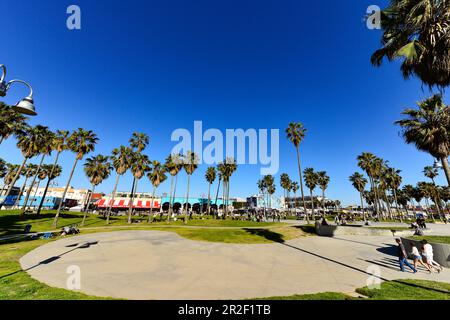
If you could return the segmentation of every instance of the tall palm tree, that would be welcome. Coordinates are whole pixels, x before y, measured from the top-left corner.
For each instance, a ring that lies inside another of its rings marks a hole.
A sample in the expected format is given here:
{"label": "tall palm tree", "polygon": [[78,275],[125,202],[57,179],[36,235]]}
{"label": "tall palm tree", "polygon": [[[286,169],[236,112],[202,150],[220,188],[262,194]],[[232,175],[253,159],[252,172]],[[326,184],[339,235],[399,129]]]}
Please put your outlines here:
{"label": "tall palm tree", "polygon": [[17,146],[21,151],[24,158],[22,162],[11,181],[11,182],[5,196],[5,200],[3,202],[0,206],[0,210],[4,204],[7,198],[11,192],[17,180],[21,174],[25,165],[28,160],[38,154],[42,145],[42,139],[45,137],[42,135],[43,129],[42,131],[43,126],[39,125],[35,127],[28,127],[17,136],[18,141]]}
{"label": "tall palm tree", "polygon": [[53,147],[52,142],[55,136],[54,133],[49,130],[48,127],[38,126],[36,128],[42,136],[38,151],[41,156],[41,159],[31,183],[26,196],[24,202],[22,209],[22,214],[24,214],[26,210],[28,204],[28,200],[31,193],[31,191],[34,186],[39,174],[41,174],[41,168],[43,164],[45,157],[46,156],[51,154]]}
{"label": "tall palm tree", "polygon": [[27,164],[25,168],[24,166],[22,173],[20,175],[25,177],[24,182],[21,188],[20,189],[18,196],[15,202],[13,207],[18,207],[23,194],[27,185],[28,179],[32,177],[36,174],[37,170],[37,165],[33,164]]}
{"label": "tall palm tree", "polygon": [[[7,172],[7,163],[4,159],[0,158],[0,178],[2,179],[6,176]],[[2,187],[2,189],[0,191],[0,197],[2,196],[4,187]]]}
{"label": "tall palm tree", "polygon": [[[33,203],[37,200],[36,196],[40,186],[41,181],[47,178],[48,171],[44,170],[44,166],[46,166],[46,164],[43,164],[40,169],[40,172],[39,172],[37,177],[38,181],[33,197],[32,203]],[[35,204],[34,207],[36,206]]]}
{"label": "tall palm tree", "polygon": [[223,218],[226,219],[228,214],[229,203],[230,185],[230,181],[231,177],[236,170],[237,168],[237,164],[235,159],[231,157],[227,157],[223,163],[223,168],[222,173],[223,181],[224,197],[225,201],[224,214]]}
{"label": "tall palm tree", "polygon": [[7,139],[12,135],[21,135],[24,131],[28,129],[28,125],[26,123],[27,118],[18,112],[17,112],[2,102],[0,102],[0,144]]}
{"label": "tall palm tree", "polygon": [[306,204],[304,196],[303,183],[302,173],[299,148],[301,143],[305,137],[306,129],[301,123],[290,123],[286,131],[287,138],[291,141],[296,148],[299,176],[299,181],[302,198],[303,205],[306,215],[307,223],[309,223],[309,219],[308,215],[306,211]]}
{"label": "tall palm tree", "polygon": [[116,172],[116,179],[113,191],[112,196],[108,205],[106,224],[109,224],[110,217],[111,211],[115,198],[120,177],[124,175],[128,171],[131,166],[132,154],[132,148],[124,146],[120,146],[119,149],[115,148],[112,152],[111,161],[112,159],[112,164]]}
{"label": "tall palm tree", "polygon": [[130,224],[132,223],[132,219],[133,205],[135,194],[137,190],[137,186],[139,181],[150,169],[149,164],[150,166],[150,161],[147,155],[143,155],[142,153],[138,152],[134,152],[132,158],[131,172],[135,181],[133,186],[129,204],[128,219],[128,223]]}
{"label": "tall palm tree", "polygon": [[356,172],[350,176],[349,179],[355,189],[359,192],[360,196],[360,201],[363,214],[364,221],[367,221],[367,218],[366,213],[364,209],[363,197],[365,189],[365,187],[368,181],[367,180],[361,173],[357,172]]}
{"label": "tall palm tree", "polygon": [[190,178],[191,176],[195,171],[198,167],[199,160],[198,155],[191,151],[187,151],[187,152],[183,159],[183,167],[187,175],[187,191],[186,195],[185,212],[185,216],[184,223],[187,223],[187,220],[190,219],[189,208],[189,202],[190,182]]}
{"label": "tall palm tree", "polygon": [[[149,142],[149,136],[144,133],[134,132],[133,132],[132,136],[129,141],[131,147],[133,151],[139,154],[148,146]],[[131,197],[134,197],[136,181],[135,177],[133,177],[132,188],[131,193]],[[131,204],[132,206],[132,201]]]}
{"label": "tall palm tree", "polygon": [[396,205],[398,213],[400,220],[400,222],[403,222],[402,216],[402,212],[400,210],[397,192],[402,182],[402,177],[400,176],[401,170],[396,169],[391,167],[388,167],[385,172],[385,177],[387,184],[387,186],[391,189]]}
{"label": "tall palm tree", "polygon": [[109,156],[98,155],[94,157],[87,158],[84,164],[84,171],[90,182],[92,186],[92,190],[88,197],[84,213],[83,219],[81,225],[83,226],[85,222],[88,211],[89,213],[90,203],[96,187],[109,177],[113,168],[109,160]]}
{"label": "tall palm tree", "polygon": [[[430,208],[432,207],[429,204],[428,199],[431,199],[437,205],[437,201],[435,197],[436,196],[435,192],[436,192],[435,186],[433,184],[426,182],[418,182],[417,185],[418,188],[421,192],[425,201],[427,207]],[[435,221],[434,215],[431,211],[431,216],[433,221]]]}
{"label": "tall palm tree", "polygon": [[288,198],[288,189],[290,188],[291,182],[289,175],[286,173],[284,173],[280,175],[280,185],[283,189],[284,190],[285,206],[285,210],[288,210],[289,206],[289,204],[288,206],[290,200]]}
{"label": "tall palm tree", "polygon": [[313,195],[314,190],[317,186],[318,182],[318,178],[317,174],[314,170],[313,168],[306,168],[303,173],[306,187],[309,189],[310,193],[311,202],[312,214],[313,219],[314,217],[314,193]]}
{"label": "tall palm tree", "polygon": [[263,179],[261,179],[257,181],[257,185],[260,192],[263,198],[263,202],[264,216],[266,219],[266,199],[265,195],[267,188],[266,181]]}
{"label": "tall palm tree", "polygon": [[208,195],[207,212],[209,216],[210,214],[210,209],[211,199],[210,195],[211,187],[214,182],[216,179],[216,171],[215,167],[208,167],[206,172],[205,174],[205,178],[208,183]]}
{"label": "tall palm tree", "polygon": [[[4,180],[4,184],[9,187],[13,181],[18,171],[19,171],[20,165],[13,164],[9,163],[7,163],[3,178]],[[2,201],[6,202],[7,198],[5,195],[5,199]],[[2,192],[3,194],[3,189]]]}
{"label": "tall palm tree", "polygon": [[178,174],[182,168],[182,158],[177,154],[170,154],[166,159],[164,166],[165,166],[166,171],[170,174],[171,178],[170,185],[169,206],[168,217],[168,222],[170,222],[171,215],[173,214],[173,206],[175,191],[173,187],[173,184],[174,176],[176,180],[178,176]]}
{"label": "tall palm tree", "polygon": [[389,5],[381,14],[381,26],[383,30],[382,43],[383,47],[374,53],[371,60],[375,66],[380,66],[385,57],[390,61],[398,58],[402,58],[401,70],[404,77],[409,78],[414,75],[419,77],[423,83],[430,87],[444,88],[450,84],[450,2],[446,0],[391,0]]}
{"label": "tall palm tree", "polygon": [[[147,174],[147,176],[153,186],[153,191],[150,212],[148,218],[148,222],[151,222],[153,216],[153,212],[154,202],[156,191],[159,185],[164,182],[167,178],[167,176],[165,173],[165,166],[160,163],[160,162],[156,160],[152,162],[150,171]],[[161,212],[161,222],[162,220],[162,210]]]}
{"label": "tall palm tree", "polygon": [[[54,166],[48,167],[54,170],[58,170],[59,166],[57,165],[58,163],[59,157],[62,152],[68,149],[67,142],[69,135],[69,131],[63,130],[57,130],[53,138],[52,142],[52,147],[53,151],[57,151],[53,165]],[[48,175],[50,177],[55,177],[51,179],[47,179],[47,183],[45,188],[44,195],[41,199],[40,203],[37,210],[37,214],[39,215],[43,206],[45,198],[45,194],[47,193],[50,182],[61,174],[61,170],[58,175],[53,172],[49,172]]]}
{"label": "tall palm tree", "polygon": [[299,185],[297,181],[293,181],[291,184],[292,190],[294,193],[294,206],[296,210],[297,207],[297,192],[299,188]]}
{"label": "tall palm tree", "polygon": [[444,104],[441,95],[435,95],[430,98],[418,103],[418,109],[405,109],[402,113],[407,118],[395,122],[402,128],[402,134],[404,139],[407,144],[414,144],[418,150],[427,152],[437,159],[441,161],[449,185],[450,187],[450,170],[448,160],[450,153],[450,108]]}
{"label": "tall palm tree", "polygon": [[322,191],[322,201],[323,213],[323,217],[325,217],[325,192],[328,187],[329,181],[330,181],[330,177],[327,175],[326,171],[321,171],[317,172],[317,181],[319,186]]}
{"label": "tall palm tree", "polygon": [[373,205],[378,218],[379,218],[379,206],[376,187],[375,179],[379,170],[379,162],[377,157],[371,153],[367,152],[363,152],[362,154],[357,157],[358,162],[358,166],[363,170],[364,170],[369,178],[371,189],[375,198],[374,199]]}
{"label": "tall palm tree", "polygon": [[267,192],[268,201],[267,202],[270,209],[272,209],[271,196],[275,193],[276,189],[274,182],[275,181],[273,176],[271,175],[265,175],[263,178],[264,181],[266,186]]}
{"label": "tall palm tree", "polygon": [[95,150],[95,146],[98,141],[97,135],[93,131],[89,130],[85,130],[81,128],[76,129],[78,130],[73,131],[67,140],[67,145],[68,149],[76,154],[75,160],[68,180],[58,207],[58,209],[53,222],[53,227],[56,227],[57,225],[60,213],[64,204],[66,195],[76,167],[78,161],[82,160],[85,155]]}
{"label": "tall palm tree", "polygon": [[416,214],[416,207],[413,202],[414,200],[414,186],[413,186],[409,184],[408,185],[404,185],[402,188],[403,193],[406,198],[407,198],[407,202],[412,202],[414,206],[414,214]]}
{"label": "tall palm tree", "polygon": [[57,164],[52,164],[54,165],[43,165],[42,170],[46,172],[47,180],[47,182],[39,205],[38,212],[40,212],[44,203],[49,186],[51,182],[52,181],[61,175],[62,171],[62,167],[61,166]]}

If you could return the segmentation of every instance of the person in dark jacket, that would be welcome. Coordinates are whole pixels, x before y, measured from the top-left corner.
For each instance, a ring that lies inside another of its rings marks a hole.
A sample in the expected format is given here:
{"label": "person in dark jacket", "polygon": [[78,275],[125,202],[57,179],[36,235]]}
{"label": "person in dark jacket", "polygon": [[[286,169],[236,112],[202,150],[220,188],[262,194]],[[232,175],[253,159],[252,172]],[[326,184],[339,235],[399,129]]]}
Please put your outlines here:
{"label": "person in dark jacket", "polygon": [[400,270],[403,272],[405,272],[404,265],[406,264],[415,274],[417,271],[408,261],[408,256],[404,246],[401,241],[401,240],[397,238],[396,241],[398,245],[398,253]]}

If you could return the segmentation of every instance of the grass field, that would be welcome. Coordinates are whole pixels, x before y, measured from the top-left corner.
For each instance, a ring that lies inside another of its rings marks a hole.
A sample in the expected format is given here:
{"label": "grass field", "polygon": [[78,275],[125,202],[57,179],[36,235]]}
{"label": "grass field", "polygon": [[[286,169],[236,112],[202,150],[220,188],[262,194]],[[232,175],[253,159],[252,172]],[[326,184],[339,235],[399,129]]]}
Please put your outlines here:
{"label": "grass field", "polygon": [[450,244],[450,236],[411,236],[413,237],[408,237],[408,239],[411,239],[419,241],[425,239],[429,242],[431,243],[435,243]]}

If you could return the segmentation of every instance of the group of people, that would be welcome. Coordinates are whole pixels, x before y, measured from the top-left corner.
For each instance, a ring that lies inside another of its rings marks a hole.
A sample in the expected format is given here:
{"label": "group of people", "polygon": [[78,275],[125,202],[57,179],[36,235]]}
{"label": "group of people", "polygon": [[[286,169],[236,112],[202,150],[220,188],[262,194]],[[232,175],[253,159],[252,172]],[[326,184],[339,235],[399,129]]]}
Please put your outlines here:
{"label": "group of people", "polygon": [[398,252],[400,271],[405,272],[404,264],[406,265],[415,273],[417,272],[417,268],[419,263],[431,274],[433,270],[440,273],[443,269],[434,259],[433,247],[425,239],[421,241],[421,247],[420,252],[416,245],[413,241],[410,242],[411,250],[410,254],[413,258],[413,265],[410,264],[408,260],[409,255],[406,250],[405,247],[400,239],[396,239],[398,246]]}

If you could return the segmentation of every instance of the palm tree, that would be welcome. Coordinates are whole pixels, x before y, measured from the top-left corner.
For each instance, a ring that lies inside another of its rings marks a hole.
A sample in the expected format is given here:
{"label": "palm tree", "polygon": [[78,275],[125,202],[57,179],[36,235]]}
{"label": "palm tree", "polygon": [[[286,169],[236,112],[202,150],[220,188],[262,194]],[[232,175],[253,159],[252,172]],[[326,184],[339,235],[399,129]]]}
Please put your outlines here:
{"label": "palm tree", "polygon": [[258,180],[257,183],[258,188],[263,198],[264,213],[264,217],[266,217],[266,200],[265,193],[267,189],[266,182],[265,183],[264,179],[260,179],[262,180]]}
{"label": "palm tree", "polygon": [[418,109],[407,109],[402,112],[407,118],[396,122],[402,129],[402,135],[407,144],[414,144],[418,150],[424,151],[430,154],[435,158],[441,161],[449,185],[450,187],[450,170],[448,160],[450,153],[450,108],[444,104],[441,95],[435,95],[430,98],[418,103]]}
{"label": "palm tree", "polygon": [[[428,199],[430,199],[434,201],[436,204],[436,200],[433,200],[435,195],[434,192],[434,185],[430,184],[432,183],[423,182],[419,182],[418,181],[417,186],[423,196],[424,199],[427,207],[430,208],[431,208],[429,204]],[[434,215],[432,211],[431,213],[431,216],[433,221],[435,221]]]}
{"label": "palm tree", "polygon": [[303,173],[306,187],[310,190],[311,203],[312,213],[313,219],[314,217],[314,197],[313,192],[316,187],[318,183],[318,178],[317,174],[314,170],[313,168],[306,168]]}
{"label": "palm tree", "polygon": [[[147,173],[147,176],[153,186],[153,191],[151,204],[150,213],[148,217],[148,222],[151,222],[153,215],[153,208],[156,191],[156,190],[160,184],[164,182],[167,178],[167,176],[165,173],[165,166],[163,166],[160,162],[156,160],[152,162],[151,169],[152,170]],[[161,212],[161,222],[162,220],[162,210]]]}
{"label": "palm tree", "polygon": [[359,167],[366,172],[367,176],[369,177],[369,181],[371,186],[371,190],[373,191],[374,199],[373,205],[378,218],[379,218],[379,206],[377,194],[377,190],[375,180],[379,171],[380,166],[380,162],[376,156],[371,153],[364,152],[357,157]]}
{"label": "palm tree", "polygon": [[386,170],[385,174],[385,178],[387,183],[387,186],[391,189],[396,205],[398,213],[400,220],[400,222],[403,222],[402,215],[400,209],[398,200],[397,191],[399,188],[402,182],[402,177],[400,176],[401,170],[396,169],[394,168],[388,167]]}
{"label": "palm tree", "polygon": [[[47,178],[48,171],[44,170],[44,166],[46,166],[46,164],[43,164],[40,169],[40,172],[39,172],[37,177],[38,181],[37,186],[34,193],[32,203],[33,203],[37,200],[36,196],[39,189],[40,184],[42,181],[43,180]],[[34,207],[36,206],[35,204]]]}
{"label": "palm tree", "polygon": [[21,199],[24,192],[29,178],[33,177],[36,174],[37,170],[37,165],[33,164],[28,164],[27,163],[26,168],[25,167],[20,175],[25,177],[24,182],[21,188],[20,189],[18,196],[15,202],[13,207],[18,207]]}
{"label": "palm tree", "polygon": [[271,175],[267,175],[263,177],[263,179],[265,183],[267,191],[268,203],[269,208],[272,209],[272,200],[271,198],[274,193],[275,193],[276,189],[275,185],[274,184],[274,177]]}
{"label": "palm tree", "polygon": [[286,173],[284,173],[280,175],[280,185],[283,189],[284,190],[285,204],[285,209],[286,211],[289,207],[289,205],[288,205],[290,200],[288,198],[288,191],[291,185],[291,181],[288,174]]}
{"label": "palm tree", "polygon": [[118,148],[113,149],[111,158],[113,166],[116,172],[116,178],[115,185],[113,191],[112,196],[108,205],[106,224],[109,224],[110,217],[111,211],[115,198],[120,177],[124,175],[129,169],[131,165],[132,155],[132,150],[130,147],[120,146],[119,150]]}
{"label": "palm tree", "polygon": [[150,161],[147,155],[144,155],[139,152],[134,152],[132,158],[131,172],[133,176],[134,184],[132,188],[132,191],[129,204],[128,219],[128,223],[131,224],[132,222],[132,217],[134,197],[137,190],[137,186],[139,181],[150,169],[149,164],[150,166]]}
{"label": "palm tree", "polygon": [[367,218],[366,213],[364,209],[363,197],[365,189],[365,187],[368,181],[367,180],[361,173],[357,172],[354,173],[354,174],[349,177],[349,179],[355,189],[359,192],[360,196],[360,201],[363,214],[364,221],[367,221]]}
{"label": "palm tree", "polygon": [[21,114],[15,111],[2,102],[0,102],[0,144],[7,139],[12,135],[19,135],[23,134],[23,132],[29,128],[25,121],[28,119]]}
{"label": "palm tree", "polygon": [[[4,184],[8,186],[9,189],[9,187],[14,179],[14,178],[19,170],[20,166],[15,164],[7,163],[6,166],[3,179],[4,179]],[[7,198],[5,195],[4,203],[5,201],[6,203]]]}
{"label": "palm tree", "polygon": [[290,123],[286,131],[287,138],[291,141],[296,148],[299,176],[299,181],[303,204],[306,216],[307,222],[309,225],[309,219],[308,215],[306,211],[306,204],[304,196],[303,183],[301,166],[300,155],[299,147],[305,136],[306,130],[303,125],[304,124],[298,123]]}
{"label": "palm tree", "polygon": [[187,223],[187,220],[191,218],[191,216],[189,213],[189,200],[190,182],[190,178],[191,176],[195,171],[198,167],[199,160],[198,155],[191,151],[187,151],[187,152],[183,159],[183,167],[187,175],[187,191],[186,195],[185,212],[185,216],[184,223]]}
{"label": "palm tree", "polygon": [[210,214],[210,208],[211,200],[210,195],[211,187],[214,182],[216,178],[216,171],[215,167],[208,167],[206,172],[205,174],[205,178],[209,185],[208,188],[208,197],[207,212],[209,216]]}
{"label": "palm tree", "polygon": [[44,203],[48,189],[49,186],[51,182],[52,181],[61,175],[62,171],[62,167],[60,165],[54,164],[52,165],[44,165],[42,166],[42,170],[46,172],[47,181],[38,210],[39,214]]}
{"label": "palm tree", "polygon": [[168,172],[171,176],[170,188],[169,205],[168,218],[168,222],[170,222],[170,218],[173,212],[173,204],[175,193],[175,191],[173,187],[173,181],[175,176],[177,181],[178,174],[182,168],[182,158],[177,154],[172,154],[167,157],[164,165],[165,167],[166,172]]}
{"label": "palm tree", "polygon": [[373,54],[371,59],[374,66],[380,66],[385,56],[390,62],[398,57],[402,59],[401,69],[403,76],[407,79],[414,75],[420,78],[422,82],[430,87],[444,88],[450,84],[450,3],[446,0],[392,0],[387,8],[381,13],[381,26],[383,30],[382,47]]}
{"label": "palm tree", "polygon": [[299,188],[299,185],[297,181],[293,181],[291,184],[292,190],[294,193],[294,207],[297,208],[297,192]]}
{"label": "palm tree", "polygon": [[[413,202],[414,200],[414,186],[407,184],[409,185],[404,185],[402,189],[404,196],[407,197],[408,201]],[[416,207],[414,206],[414,214],[416,214]],[[414,205],[414,203],[412,204]]]}
{"label": "palm tree", "polygon": [[[67,143],[69,135],[69,131],[63,130],[57,130],[53,138],[52,143],[52,148],[56,153],[55,160],[51,169],[58,170],[59,166],[57,166],[60,154],[68,148]],[[55,177],[51,179],[47,179],[47,183],[45,188],[44,195],[41,199],[40,203],[37,210],[37,214],[39,215],[41,211],[44,201],[46,192],[47,192],[50,182],[61,174],[61,170],[58,174],[49,171],[48,176],[51,177]]]}
{"label": "palm tree", "polygon": [[229,201],[230,185],[230,181],[231,177],[236,170],[237,168],[237,164],[234,158],[230,157],[227,157],[223,163],[222,167],[223,167],[222,173],[223,181],[224,199],[225,199],[224,214],[223,219],[227,219],[226,218],[228,214]]}
{"label": "palm tree", "polygon": [[321,171],[317,172],[317,181],[319,186],[322,191],[322,201],[323,213],[323,217],[325,217],[325,192],[328,187],[329,181],[330,181],[330,177],[327,175],[326,171]]}
{"label": "palm tree", "polygon": [[84,214],[83,219],[81,225],[83,226],[85,222],[88,211],[89,213],[90,203],[93,195],[95,191],[96,186],[97,186],[110,176],[113,167],[109,161],[109,156],[98,155],[94,157],[87,158],[84,164],[84,171],[90,182],[92,186],[92,190],[88,197],[85,209],[84,210]]}
{"label": "palm tree", "polygon": [[[148,146],[149,142],[149,137],[145,133],[133,132],[132,136],[129,141],[131,147],[133,152],[139,154]],[[135,177],[133,177],[132,187],[131,192],[131,198],[135,199],[134,198],[134,195],[136,191],[135,189],[136,181]],[[133,201],[131,201],[130,204],[130,208],[132,208],[128,210],[132,210]]]}
{"label": "palm tree", "polygon": [[[7,172],[7,163],[4,159],[0,158],[0,178],[4,178],[6,176]],[[2,196],[3,191],[4,187],[3,186],[0,192],[0,196]]]}
{"label": "palm tree", "polygon": [[0,206],[0,210],[4,204],[7,198],[11,192],[17,180],[23,171],[25,165],[28,160],[38,154],[42,145],[42,139],[45,137],[42,135],[43,129],[42,131],[43,126],[39,125],[33,128],[28,127],[18,135],[17,140],[18,138],[17,146],[21,151],[24,158],[22,162],[11,181],[11,182],[5,196],[5,200],[3,202]]}
{"label": "palm tree", "polygon": [[58,209],[53,222],[53,227],[56,227],[58,222],[59,216],[65,201],[66,194],[73,176],[78,161],[82,160],[85,155],[95,150],[95,146],[98,141],[97,135],[93,131],[89,130],[88,131],[81,128],[79,128],[75,131],[73,131],[67,140],[67,148],[76,154],[74,163],[68,180],[58,207]]}
{"label": "palm tree", "polygon": [[[426,177],[430,178],[430,181],[431,179],[433,185],[437,188],[435,181],[435,177],[439,176],[438,175],[438,169],[431,166],[426,166],[423,172]],[[436,192],[436,200],[438,201],[436,205],[439,212],[440,217],[442,213],[441,207],[441,203],[440,194],[439,192]],[[447,223],[447,219],[445,217],[445,213],[443,216],[443,220]]]}
{"label": "palm tree", "polygon": [[35,183],[38,176],[41,172],[41,168],[43,164],[45,157],[46,156],[51,154],[53,147],[52,142],[55,136],[54,133],[49,130],[48,127],[38,126],[37,125],[36,129],[41,136],[41,141],[39,147],[39,154],[42,155],[41,159],[31,183],[26,195],[22,209],[22,214],[24,214],[26,210],[28,204],[28,200]]}

